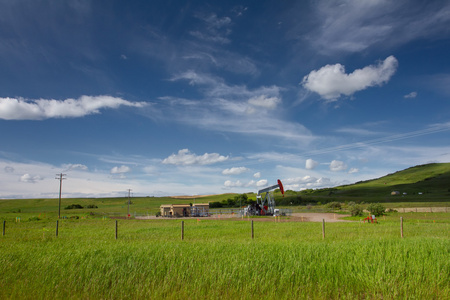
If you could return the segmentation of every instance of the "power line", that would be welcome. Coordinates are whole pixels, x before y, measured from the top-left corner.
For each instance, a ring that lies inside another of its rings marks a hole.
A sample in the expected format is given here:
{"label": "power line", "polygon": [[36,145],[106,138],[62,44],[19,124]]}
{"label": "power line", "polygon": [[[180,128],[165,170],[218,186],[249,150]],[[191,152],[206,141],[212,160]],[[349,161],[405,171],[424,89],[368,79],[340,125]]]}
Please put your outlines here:
{"label": "power line", "polygon": [[129,218],[130,214],[130,194],[132,189],[128,189],[127,192],[128,190],[128,208],[127,215]]}
{"label": "power line", "polygon": [[65,180],[64,176],[68,176],[66,174],[60,173],[61,174],[56,174],[57,177],[54,179],[58,179],[60,181],[59,198],[58,215],[58,219],[60,219],[61,203],[62,184],[62,180]]}

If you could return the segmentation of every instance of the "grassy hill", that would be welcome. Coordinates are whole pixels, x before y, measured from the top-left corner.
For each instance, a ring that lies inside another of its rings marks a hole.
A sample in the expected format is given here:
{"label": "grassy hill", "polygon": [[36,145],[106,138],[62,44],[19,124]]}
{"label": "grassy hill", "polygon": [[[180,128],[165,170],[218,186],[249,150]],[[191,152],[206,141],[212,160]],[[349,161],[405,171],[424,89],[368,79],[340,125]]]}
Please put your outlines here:
{"label": "grassy hill", "polygon": [[[300,193],[301,196],[311,200],[315,200],[324,202],[344,200],[353,201],[378,202],[428,202],[437,201],[441,202],[450,201],[450,163],[434,163],[432,164],[420,165],[396,172],[377,179],[358,182],[354,184],[341,186],[333,188],[314,190],[307,190]],[[390,195],[394,191],[399,192],[399,195]]]}

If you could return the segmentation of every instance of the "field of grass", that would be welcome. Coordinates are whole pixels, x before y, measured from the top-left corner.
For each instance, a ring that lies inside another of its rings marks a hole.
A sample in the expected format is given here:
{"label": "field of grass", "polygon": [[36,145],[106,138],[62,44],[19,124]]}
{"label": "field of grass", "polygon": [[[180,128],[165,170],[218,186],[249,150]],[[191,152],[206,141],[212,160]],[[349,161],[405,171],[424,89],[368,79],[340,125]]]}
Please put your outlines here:
{"label": "field of grass", "polygon": [[[322,239],[322,223],[266,222],[254,222],[255,238],[251,239],[251,222],[238,220],[207,220],[185,219],[185,235],[181,241],[181,220],[118,220],[118,240],[115,239],[115,220],[103,220],[92,216],[76,220],[59,220],[59,235],[55,236],[56,219],[48,218],[38,221],[7,221],[5,236],[0,237],[0,299],[41,299],[45,298],[94,299],[205,299],[209,298],[234,299],[396,299],[401,298],[424,299],[450,299],[450,213],[395,213],[380,219],[380,224],[342,223],[326,223],[326,239]],[[404,218],[404,239],[400,238],[399,216]]]}

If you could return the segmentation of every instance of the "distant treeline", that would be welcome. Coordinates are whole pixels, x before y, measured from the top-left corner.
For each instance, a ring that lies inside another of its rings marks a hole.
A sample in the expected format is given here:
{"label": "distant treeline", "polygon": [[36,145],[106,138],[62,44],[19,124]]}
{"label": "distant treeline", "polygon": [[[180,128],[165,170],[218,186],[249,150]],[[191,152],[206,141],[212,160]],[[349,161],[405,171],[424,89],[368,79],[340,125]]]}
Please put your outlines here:
{"label": "distant treeline", "polygon": [[[256,201],[248,198],[247,194],[240,194],[233,197],[234,198],[229,198],[225,200],[213,202],[209,203],[210,208],[227,208],[240,207],[250,205],[256,202]],[[275,202],[277,206],[303,205],[312,204],[311,202],[317,202],[310,199],[304,199],[294,191],[287,190],[284,197],[280,195],[275,195]]]}

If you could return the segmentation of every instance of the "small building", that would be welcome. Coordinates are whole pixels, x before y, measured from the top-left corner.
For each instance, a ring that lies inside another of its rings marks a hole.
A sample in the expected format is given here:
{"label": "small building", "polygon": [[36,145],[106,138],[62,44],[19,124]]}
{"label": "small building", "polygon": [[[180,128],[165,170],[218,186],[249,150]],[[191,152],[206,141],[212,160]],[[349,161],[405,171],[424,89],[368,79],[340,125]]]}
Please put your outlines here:
{"label": "small building", "polygon": [[167,205],[161,205],[160,208],[161,216],[164,217],[168,217],[172,215],[171,210],[171,206],[173,205],[169,204],[165,204]]}
{"label": "small building", "polygon": [[192,208],[191,209],[191,216],[196,217],[205,217],[209,216],[209,203],[200,203],[198,204],[193,204]]}
{"label": "small building", "polygon": [[199,204],[193,204],[192,206],[188,204],[169,204],[161,205],[160,208],[161,216],[164,217],[201,217],[209,215],[209,203],[203,203]]}

